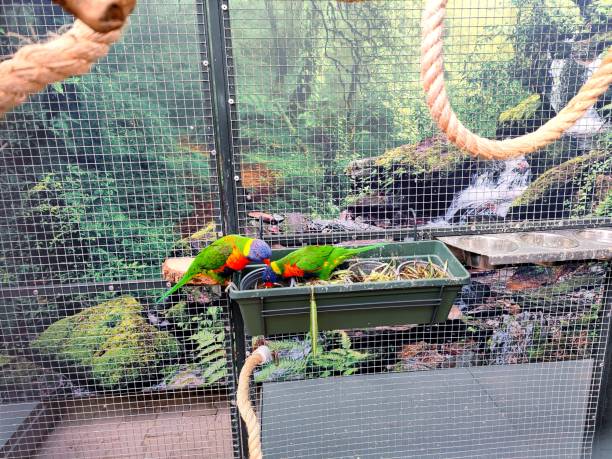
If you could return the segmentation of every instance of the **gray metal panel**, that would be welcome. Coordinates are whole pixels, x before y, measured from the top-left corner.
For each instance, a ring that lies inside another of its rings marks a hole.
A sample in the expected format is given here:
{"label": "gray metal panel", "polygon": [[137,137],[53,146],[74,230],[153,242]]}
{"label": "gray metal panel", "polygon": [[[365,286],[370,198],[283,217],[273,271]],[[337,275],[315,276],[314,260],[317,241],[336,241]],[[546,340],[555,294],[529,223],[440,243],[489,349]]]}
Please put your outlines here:
{"label": "gray metal panel", "polygon": [[263,450],[265,458],[381,458],[432,457],[455,458],[467,457],[526,458],[580,456],[592,366],[591,360],[565,362],[449,369],[421,372],[368,375],[263,384],[262,401]]}
{"label": "gray metal panel", "polygon": [[7,404],[0,405],[0,448],[2,448],[11,438],[28,417],[37,409],[40,404],[39,402],[23,402],[25,403]]}

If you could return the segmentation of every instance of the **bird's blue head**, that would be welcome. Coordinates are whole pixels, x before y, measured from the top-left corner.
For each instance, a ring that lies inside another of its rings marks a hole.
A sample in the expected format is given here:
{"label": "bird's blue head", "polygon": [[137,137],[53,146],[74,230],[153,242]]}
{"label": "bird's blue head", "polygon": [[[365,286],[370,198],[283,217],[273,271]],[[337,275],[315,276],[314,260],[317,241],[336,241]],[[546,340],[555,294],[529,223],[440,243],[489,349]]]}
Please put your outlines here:
{"label": "bird's blue head", "polygon": [[247,257],[251,262],[258,263],[263,263],[269,266],[271,255],[272,257],[272,251],[269,245],[265,241],[258,239],[254,239],[251,244],[248,252]]}
{"label": "bird's blue head", "polygon": [[264,282],[264,286],[268,288],[273,286],[275,283],[279,282],[279,278],[278,276],[270,266],[266,266],[263,271],[262,276],[262,281]]}

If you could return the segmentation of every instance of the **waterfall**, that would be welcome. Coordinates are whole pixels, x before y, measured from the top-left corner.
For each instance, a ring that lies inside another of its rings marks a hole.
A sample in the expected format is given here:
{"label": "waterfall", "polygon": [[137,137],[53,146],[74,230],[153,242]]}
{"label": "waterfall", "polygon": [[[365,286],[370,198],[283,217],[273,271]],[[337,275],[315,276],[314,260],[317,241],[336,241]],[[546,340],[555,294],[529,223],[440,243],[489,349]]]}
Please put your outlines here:
{"label": "waterfall", "polygon": [[[428,226],[444,226],[459,222],[466,222],[469,218],[483,216],[495,216],[504,218],[507,214],[512,202],[525,191],[531,181],[531,171],[528,163],[522,158],[495,162],[490,165],[482,172],[473,175],[469,187],[456,194],[444,216],[430,222]],[[566,133],[579,140],[580,144],[584,146],[588,145],[589,138],[611,127],[592,106]],[[554,59],[551,65],[550,72],[553,82],[551,90],[551,104],[557,112],[563,108],[563,75],[568,59]],[[585,68],[587,79],[600,65],[602,59],[598,58],[588,63],[582,64]]]}
{"label": "waterfall", "polygon": [[525,191],[530,182],[531,172],[528,162],[522,157],[517,159],[493,162],[484,171],[474,174],[468,187],[455,195],[445,215],[430,224],[434,226],[443,226],[457,221],[464,222],[468,217],[481,216],[492,216],[505,217],[513,201]]}
{"label": "waterfall", "polygon": [[[579,118],[573,126],[566,131],[566,135],[574,135],[584,142],[584,138],[591,137],[601,132],[606,130],[610,127],[599,114],[594,107],[590,107],[583,116]],[[563,91],[567,89],[563,87],[563,73],[568,59],[554,59],[551,64],[550,71],[553,81],[551,92],[551,104],[558,113],[563,107]],[[584,82],[598,69],[601,64],[601,58],[598,58],[588,63],[582,64],[586,71]]]}

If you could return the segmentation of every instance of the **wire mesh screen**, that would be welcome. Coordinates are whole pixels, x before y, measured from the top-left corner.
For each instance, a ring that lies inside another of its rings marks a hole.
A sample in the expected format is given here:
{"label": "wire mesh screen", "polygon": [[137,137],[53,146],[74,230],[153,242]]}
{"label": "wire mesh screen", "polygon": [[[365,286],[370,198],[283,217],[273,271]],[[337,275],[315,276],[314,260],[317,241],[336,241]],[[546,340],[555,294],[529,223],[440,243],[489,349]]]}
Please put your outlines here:
{"label": "wire mesh screen", "polygon": [[[531,155],[507,161],[480,162],[449,144],[431,123],[419,83],[420,1],[234,0],[223,2],[142,0],[123,38],[89,74],[54,84],[0,121],[0,300],[0,457],[238,457],[244,444],[233,404],[236,368],[244,343],[242,331],[232,328],[233,306],[218,289],[188,288],[160,303],[154,301],[168,285],[160,279],[160,264],[166,257],[194,255],[225,229],[291,246],[309,232],[309,240],[396,237],[418,226],[420,238],[441,233],[530,227],[609,224],[612,220],[611,93],[605,94],[561,140]],[[473,273],[446,321],[436,325],[329,331],[316,336],[322,352],[312,354],[312,336],[290,334],[266,337],[280,360],[257,371],[254,394],[262,422],[265,457],[576,457],[590,454],[610,316],[610,267],[602,262],[579,262],[545,266],[525,265]],[[610,7],[607,1],[450,1],[445,39],[446,79],[454,108],[468,127],[483,136],[505,138],[529,133],[553,117],[600,64],[602,52],[610,45]],[[71,20],[47,0],[8,0],[0,3],[0,52],[6,57],[22,45],[64,31]]]}
{"label": "wire mesh screen", "polygon": [[[425,234],[610,223],[610,91],[560,140],[533,154],[506,161],[478,161],[447,142],[430,120],[419,77],[421,1],[230,1],[225,16],[231,97],[233,158],[236,171],[238,228],[251,235],[262,231],[268,239],[291,245],[316,241],[397,236],[418,225]],[[580,457],[591,455],[597,401],[608,331],[609,303],[603,302],[606,264],[568,263],[553,267],[526,265],[484,272],[474,271],[471,284],[463,290],[447,321],[437,325],[330,331],[318,334],[319,355],[313,355],[312,336],[291,334],[268,336],[268,344],[280,357],[255,373],[254,396],[261,420],[264,457]],[[453,107],[462,121],[475,133],[502,140],[532,132],[556,115],[601,62],[601,54],[609,45],[610,9],[601,2],[449,1],[444,47],[447,83]]]}
{"label": "wire mesh screen", "polygon": [[[205,9],[203,3],[141,1],[123,38],[89,74],[52,85],[0,122],[0,179],[3,192],[0,201],[2,307],[0,311],[0,457],[232,457],[236,444],[230,420],[229,399],[233,389],[228,301],[194,291],[157,305],[155,300],[167,285],[160,280],[160,264],[166,256],[193,255],[220,232],[220,204],[214,142]],[[72,20],[50,1],[10,1],[0,4],[0,47],[5,57],[27,42],[42,40],[68,27]]]}
{"label": "wire mesh screen", "polygon": [[[478,161],[449,144],[432,125],[424,100],[419,74],[421,1],[230,1],[232,60],[228,70],[235,83],[233,150],[238,173],[239,222],[244,232],[252,229],[263,212],[268,235],[308,232],[389,232],[417,224],[438,231],[459,230],[475,225],[480,228],[525,225],[543,221],[610,221],[610,91],[597,102],[559,142],[528,156],[506,161]],[[601,53],[609,46],[610,8],[602,2],[465,1],[449,2],[444,45],[447,84],[455,111],[468,128],[481,135],[501,139],[529,133],[553,117],[569,100],[601,61]]]}
{"label": "wire mesh screen", "polygon": [[264,457],[344,457],[439,457],[450,458],[485,457],[590,457],[595,426],[595,416],[609,326],[610,304],[603,299],[610,286],[605,263],[572,263],[546,268],[530,265],[484,271],[473,271],[471,284],[461,291],[446,322],[435,325],[412,325],[319,333],[319,352],[314,356],[309,335],[270,335],[267,343],[279,358],[255,372],[256,389],[253,394],[260,411]]}

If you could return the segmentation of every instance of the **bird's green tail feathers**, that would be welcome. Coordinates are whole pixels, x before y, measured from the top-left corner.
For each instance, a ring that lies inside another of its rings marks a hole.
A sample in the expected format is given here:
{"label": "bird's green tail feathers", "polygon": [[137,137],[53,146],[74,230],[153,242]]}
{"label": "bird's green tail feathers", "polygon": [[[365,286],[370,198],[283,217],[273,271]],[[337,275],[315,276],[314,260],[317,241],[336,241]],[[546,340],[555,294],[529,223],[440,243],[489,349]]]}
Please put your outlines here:
{"label": "bird's green tail feathers", "polygon": [[351,249],[351,253],[353,254],[357,254],[369,251],[382,247],[386,245],[385,243],[376,243],[378,244],[374,244],[362,247]]}
{"label": "bird's green tail feathers", "polygon": [[178,283],[164,293],[161,297],[156,300],[156,303],[160,303],[168,297],[174,293],[182,287],[190,280],[194,277],[195,274],[188,271],[179,281]]}

